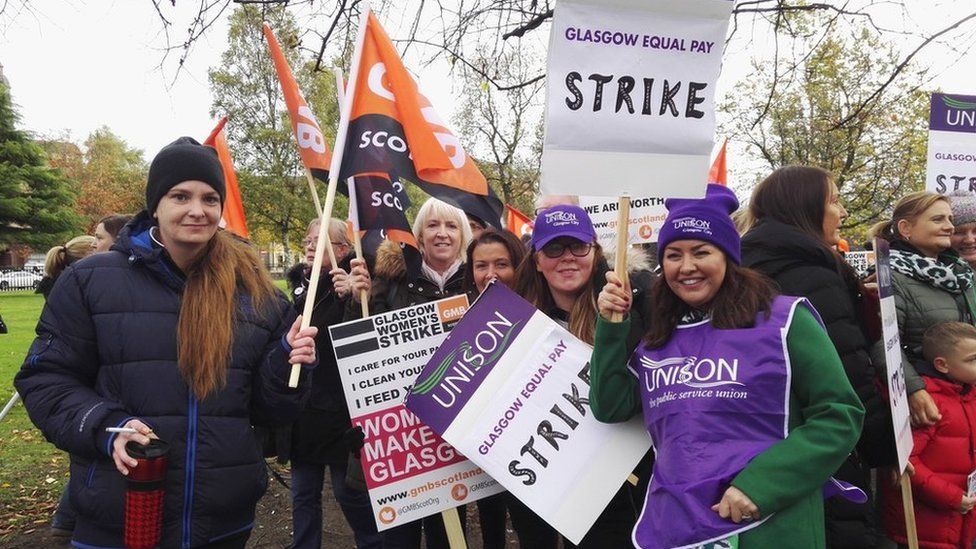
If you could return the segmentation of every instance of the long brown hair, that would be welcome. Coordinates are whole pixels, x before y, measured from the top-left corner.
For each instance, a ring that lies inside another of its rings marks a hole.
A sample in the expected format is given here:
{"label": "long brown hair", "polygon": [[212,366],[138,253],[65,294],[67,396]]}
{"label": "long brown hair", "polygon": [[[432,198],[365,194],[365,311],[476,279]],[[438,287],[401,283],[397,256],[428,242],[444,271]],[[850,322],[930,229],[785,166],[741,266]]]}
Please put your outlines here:
{"label": "long brown hair", "polygon": [[[771,282],[764,276],[756,271],[740,266],[726,257],[726,273],[722,284],[709,306],[711,314],[711,322],[714,327],[720,329],[738,329],[753,327],[758,316],[761,312],[768,318],[771,311],[771,304],[776,292]],[[652,288],[653,315],[649,329],[645,336],[645,341],[649,348],[658,348],[664,345],[670,338],[683,317],[692,311],[691,307],[677,296],[671,289],[663,275],[656,279]]]}
{"label": "long brown hair", "polygon": [[826,205],[831,193],[832,174],[822,168],[810,166],[792,165],[779,168],[766,177],[753,191],[749,205],[749,214],[757,223],[765,219],[771,219],[798,229],[809,237],[821,248],[832,256],[837,274],[856,285],[857,275],[853,269],[824,237],[823,224],[826,213]]}
{"label": "long brown hair", "polygon": [[181,374],[198,399],[202,399],[225,385],[234,339],[234,333],[238,312],[238,294],[247,297],[253,310],[260,315],[270,303],[276,292],[270,277],[253,248],[225,231],[219,229],[201,254],[188,268],[177,329],[178,361]]}
{"label": "long brown hair", "polygon": [[819,243],[824,243],[823,222],[826,212],[826,204],[830,194],[831,174],[819,167],[792,165],[779,168],[766,177],[753,191],[749,205],[749,212],[756,221],[769,218],[797,228]]}
{"label": "long brown hair", "polygon": [[[590,278],[582,290],[569,313],[569,331],[578,338],[590,344],[594,342],[596,319],[598,312],[596,300],[597,293],[601,287],[599,279],[598,267],[606,261],[601,247],[598,242],[593,242],[593,266]],[[536,254],[541,252],[528,253],[516,272],[516,292],[539,310],[547,313],[557,307],[544,276],[537,268]]]}
{"label": "long brown hair", "polygon": [[918,191],[902,197],[895,206],[890,220],[880,222],[871,227],[868,235],[872,238],[876,236],[891,242],[905,242],[905,240],[897,229],[898,223],[903,220],[913,223],[927,210],[939,201],[944,201],[951,206],[949,199],[945,195],[924,191]]}

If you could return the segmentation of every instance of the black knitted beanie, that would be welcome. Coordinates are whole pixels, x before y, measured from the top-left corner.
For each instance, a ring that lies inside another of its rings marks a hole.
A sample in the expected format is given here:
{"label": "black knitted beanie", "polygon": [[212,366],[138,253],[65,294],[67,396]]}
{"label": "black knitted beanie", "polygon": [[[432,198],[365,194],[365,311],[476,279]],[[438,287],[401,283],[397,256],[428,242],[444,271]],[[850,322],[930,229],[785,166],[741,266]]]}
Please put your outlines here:
{"label": "black knitted beanie", "polygon": [[161,199],[174,186],[185,181],[195,180],[207,183],[219,194],[222,206],[226,195],[224,175],[216,150],[212,147],[203,145],[191,137],[182,137],[161,149],[151,163],[146,188],[146,201],[147,209],[150,214],[154,213]]}

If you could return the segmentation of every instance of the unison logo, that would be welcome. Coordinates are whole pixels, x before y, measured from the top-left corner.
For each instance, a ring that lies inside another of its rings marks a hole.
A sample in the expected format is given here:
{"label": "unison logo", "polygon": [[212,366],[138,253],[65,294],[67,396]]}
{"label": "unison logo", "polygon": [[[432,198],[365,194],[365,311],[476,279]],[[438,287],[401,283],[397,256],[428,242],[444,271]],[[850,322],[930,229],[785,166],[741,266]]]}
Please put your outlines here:
{"label": "unison logo", "polygon": [[427,377],[418,379],[410,391],[415,394],[429,394],[440,405],[445,408],[453,406],[465,385],[471,382],[477,371],[486,366],[493,366],[509,346],[516,329],[522,321],[512,322],[498,311],[494,311],[495,319],[487,321],[484,328],[475,335],[472,340],[463,342],[448,354]]}
{"label": "unison logo", "polygon": [[940,97],[948,109],[946,112],[946,124],[950,126],[976,126],[976,103],[955,99],[944,95]]}
{"label": "unison logo", "polygon": [[693,217],[683,217],[674,220],[673,225],[675,229],[692,228],[706,231],[710,231],[710,222],[705,220]]}
{"label": "unison logo", "polygon": [[558,211],[556,212],[546,213],[545,215],[547,223],[553,223],[557,222],[578,224],[578,220],[575,213]]}
{"label": "unison logo", "polygon": [[723,358],[714,359],[691,356],[687,357],[677,357],[656,361],[641,355],[640,360],[642,366],[648,370],[644,376],[645,384],[648,391],[654,391],[660,388],[676,385],[684,385],[695,388],[708,388],[729,385],[745,385],[737,381],[738,359],[734,359],[730,362]]}

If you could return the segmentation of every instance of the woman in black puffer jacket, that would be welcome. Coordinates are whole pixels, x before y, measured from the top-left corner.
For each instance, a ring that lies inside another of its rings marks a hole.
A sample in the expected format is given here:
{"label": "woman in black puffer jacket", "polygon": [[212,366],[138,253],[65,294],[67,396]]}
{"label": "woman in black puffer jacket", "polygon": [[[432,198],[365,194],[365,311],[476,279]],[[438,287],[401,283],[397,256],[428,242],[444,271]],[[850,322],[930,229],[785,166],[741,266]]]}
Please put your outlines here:
{"label": "woman in black puffer jacket", "polygon": [[[253,526],[255,506],[267,487],[266,465],[251,425],[290,421],[299,414],[310,385],[308,373],[302,373],[297,390],[287,387],[291,362],[315,365],[314,328],[299,330],[300,324],[285,297],[275,289],[253,248],[218,228],[225,192],[223,173],[214,150],[186,137],[163,148],[151,164],[146,191],[147,208],[125,227],[110,252],[91,256],[70,266],[56,282],[37,327],[37,336],[14,383],[32,420],[52,443],[71,454],[71,500],[78,515],[72,543],[79,547],[122,547],[126,476],[136,464],[125,452],[125,444],[146,444],[155,436],[169,443],[161,547],[243,548]],[[136,433],[107,433],[109,427],[129,427]]]}
{"label": "woman in black puffer jacket", "polygon": [[[887,449],[892,448],[891,421],[886,400],[880,395],[870,354],[870,345],[861,316],[861,287],[854,270],[832,249],[840,238],[838,230],[847,213],[839,201],[837,188],[828,172],[815,167],[789,166],[774,171],[754,190],[750,203],[750,211],[755,223],[742,239],[742,263],[770,277],[784,294],[807,297],[818,311],[841,358],[848,378],[864,405],[866,412],[863,431],[858,446],[834,477],[854,484],[870,494],[870,468],[894,463],[894,458]],[[871,502],[859,505],[836,497],[825,502],[827,546],[834,549],[873,547],[879,535]]]}

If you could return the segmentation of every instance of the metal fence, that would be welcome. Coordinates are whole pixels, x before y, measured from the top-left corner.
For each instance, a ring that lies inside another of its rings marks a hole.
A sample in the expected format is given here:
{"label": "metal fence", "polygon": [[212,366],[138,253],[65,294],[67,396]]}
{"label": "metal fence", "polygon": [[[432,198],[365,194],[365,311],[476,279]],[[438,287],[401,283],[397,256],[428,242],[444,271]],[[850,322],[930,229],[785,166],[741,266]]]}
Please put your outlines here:
{"label": "metal fence", "polygon": [[0,267],[0,292],[31,290],[35,289],[43,277],[43,270],[38,268],[16,268]]}

